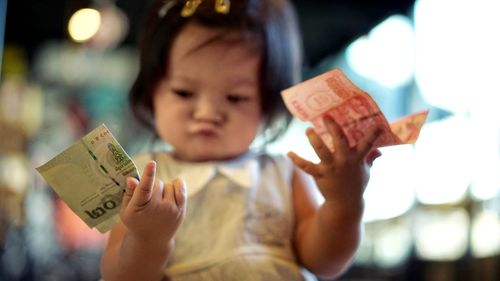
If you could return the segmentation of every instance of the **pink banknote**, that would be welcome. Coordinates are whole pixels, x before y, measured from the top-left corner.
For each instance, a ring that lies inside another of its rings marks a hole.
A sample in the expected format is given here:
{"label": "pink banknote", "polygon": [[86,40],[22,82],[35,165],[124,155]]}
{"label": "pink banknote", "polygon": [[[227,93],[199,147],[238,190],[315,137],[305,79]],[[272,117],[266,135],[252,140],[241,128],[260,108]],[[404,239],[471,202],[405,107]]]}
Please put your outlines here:
{"label": "pink banknote", "polygon": [[329,115],[341,126],[351,146],[355,145],[365,134],[369,132],[371,127],[380,127],[383,131],[375,142],[375,147],[415,143],[429,111],[423,111],[412,114],[390,124],[373,99],[365,92],[352,83],[340,70],[335,69],[282,91],[282,96],[287,107],[292,114],[303,121],[310,121],[314,128],[331,150],[333,150],[331,136],[327,132],[322,120],[322,116]]}

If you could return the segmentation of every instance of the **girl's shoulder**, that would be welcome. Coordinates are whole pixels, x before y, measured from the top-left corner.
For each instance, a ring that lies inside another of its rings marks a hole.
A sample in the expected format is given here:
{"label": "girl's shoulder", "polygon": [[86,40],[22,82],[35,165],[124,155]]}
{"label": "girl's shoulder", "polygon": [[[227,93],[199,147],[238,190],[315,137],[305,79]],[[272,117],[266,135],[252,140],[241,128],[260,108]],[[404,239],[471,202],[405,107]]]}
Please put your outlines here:
{"label": "girl's shoulder", "polygon": [[253,157],[257,160],[264,163],[267,162],[272,162],[276,163],[280,165],[288,165],[292,163],[290,158],[287,156],[281,153],[261,152],[254,152],[256,153],[252,153]]}
{"label": "girl's shoulder", "polygon": [[289,157],[283,154],[277,153],[262,152],[254,154],[254,158],[258,164],[260,171],[276,171],[278,172],[287,178],[291,177],[294,167],[293,163]]}

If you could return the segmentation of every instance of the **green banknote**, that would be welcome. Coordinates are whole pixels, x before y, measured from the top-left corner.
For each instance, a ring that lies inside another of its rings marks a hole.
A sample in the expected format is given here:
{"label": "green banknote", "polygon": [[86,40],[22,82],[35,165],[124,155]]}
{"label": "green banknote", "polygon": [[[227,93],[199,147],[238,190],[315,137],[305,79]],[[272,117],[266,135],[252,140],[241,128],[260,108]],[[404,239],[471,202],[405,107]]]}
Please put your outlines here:
{"label": "green banknote", "polygon": [[36,169],[53,189],[82,220],[91,228],[96,228],[102,233],[108,232],[113,225],[119,221],[119,214],[121,202],[125,187],[125,181],[128,176],[139,178],[137,168],[131,159],[104,124],[96,128],[55,157]]}

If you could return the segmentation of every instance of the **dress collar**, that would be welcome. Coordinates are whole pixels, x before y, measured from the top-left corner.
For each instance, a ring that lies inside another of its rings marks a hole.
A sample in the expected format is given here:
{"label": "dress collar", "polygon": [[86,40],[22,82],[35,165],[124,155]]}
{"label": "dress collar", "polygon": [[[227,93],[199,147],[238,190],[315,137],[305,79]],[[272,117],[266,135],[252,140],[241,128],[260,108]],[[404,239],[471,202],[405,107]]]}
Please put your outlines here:
{"label": "dress collar", "polygon": [[251,188],[256,180],[258,166],[256,158],[251,153],[247,153],[237,158],[226,161],[218,161],[198,163],[184,162],[175,160],[168,153],[164,153],[167,160],[169,178],[174,178],[178,177],[182,179],[186,182],[188,197],[196,193],[205,187],[209,181],[210,181],[218,175],[224,176],[232,182],[241,187],[246,188]]}

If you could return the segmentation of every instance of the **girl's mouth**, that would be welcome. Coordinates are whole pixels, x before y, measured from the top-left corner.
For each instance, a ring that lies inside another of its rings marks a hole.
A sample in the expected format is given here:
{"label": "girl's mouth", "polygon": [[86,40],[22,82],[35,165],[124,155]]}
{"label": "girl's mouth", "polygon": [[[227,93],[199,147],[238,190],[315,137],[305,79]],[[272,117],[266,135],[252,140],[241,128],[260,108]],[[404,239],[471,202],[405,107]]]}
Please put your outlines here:
{"label": "girl's mouth", "polygon": [[208,129],[202,129],[195,131],[195,135],[201,136],[204,137],[213,137],[217,136],[217,134],[216,130]]}
{"label": "girl's mouth", "polygon": [[217,136],[220,132],[220,129],[210,124],[204,124],[200,125],[197,125],[192,127],[191,129],[191,133],[196,136],[207,137],[213,137]]}

